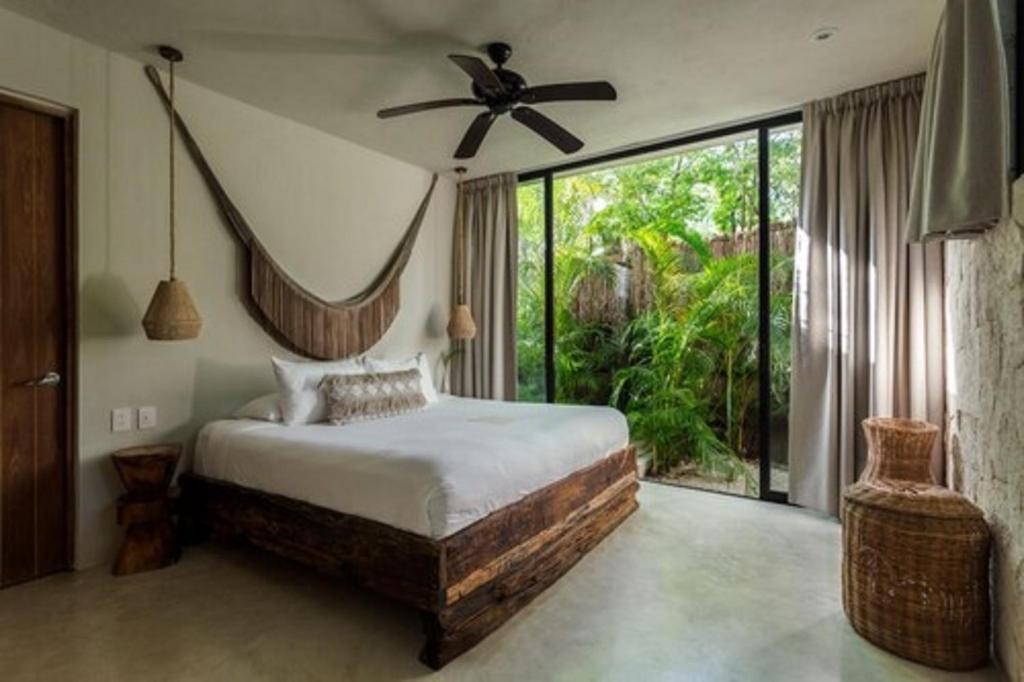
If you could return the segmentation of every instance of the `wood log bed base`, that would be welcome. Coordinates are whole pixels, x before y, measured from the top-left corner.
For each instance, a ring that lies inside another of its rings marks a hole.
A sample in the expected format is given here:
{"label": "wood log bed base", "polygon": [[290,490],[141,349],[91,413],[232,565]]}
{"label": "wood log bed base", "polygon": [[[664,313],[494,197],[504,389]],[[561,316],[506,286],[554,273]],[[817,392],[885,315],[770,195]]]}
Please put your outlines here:
{"label": "wood log bed base", "polygon": [[188,473],[181,475],[181,520],[187,537],[194,541],[206,537],[241,540],[326,573],[338,576],[419,609],[427,638],[419,660],[437,670],[481,641],[560,577],[636,509],[637,478],[634,450],[631,446],[499,510],[446,538],[435,540],[357,516],[353,516],[292,499]]}

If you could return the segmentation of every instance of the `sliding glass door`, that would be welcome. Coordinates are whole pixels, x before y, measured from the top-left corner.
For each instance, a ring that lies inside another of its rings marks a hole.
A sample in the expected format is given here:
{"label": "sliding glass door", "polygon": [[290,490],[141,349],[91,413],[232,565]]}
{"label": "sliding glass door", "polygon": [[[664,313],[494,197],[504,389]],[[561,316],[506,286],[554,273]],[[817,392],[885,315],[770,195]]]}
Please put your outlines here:
{"label": "sliding glass door", "polygon": [[556,168],[523,176],[520,188],[519,399],[616,406],[628,415],[633,440],[640,446],[649,479],[771,499],[785,499],[785,425],[788,412],[788,340],[793,234],[799,179],[799,118],[789,117],[604,159],[592,164]]}
{"label": "sliding glass door", "polygon": [[791,333],[795,239],[800,197],[802,127],[798,123],[766,130],[768,159],[769,237],[766,241],[770,256],[767,310],[770,333],[768,352],[769,403],[767,432],[768,456],[763,460],[766,474],[761,480],[767,484],[769,497],[780,498],[788,495],[788,424],[790,409]]}
{"label": "sliding glass door", "polygon": [[545,201],[544,182],[539,179],[519,184],[517,195],[519,244],[518,248],[517,309],[517,328],[518,400],[528,402],[544,402],[548,398],[546,389],[545,306],[545,271],[546,253],[544,209]]}

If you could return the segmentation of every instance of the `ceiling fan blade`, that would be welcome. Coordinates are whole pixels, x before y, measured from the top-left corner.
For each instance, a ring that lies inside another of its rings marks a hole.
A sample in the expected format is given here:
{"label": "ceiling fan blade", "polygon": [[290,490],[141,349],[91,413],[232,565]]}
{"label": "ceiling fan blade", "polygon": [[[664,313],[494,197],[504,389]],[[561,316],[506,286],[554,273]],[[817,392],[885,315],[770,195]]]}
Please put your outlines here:
{"label": "ceiling fan blade", "polygon": [[520,123],[528,127],[565,153],[569,154],[577,151],[583,147],[584,143],[548,117],[528,107],[520,106],[511,111],[512,117]]}
{"label": "ceiling fan blade", "polygon": [[531,104],[536,103],[559,101],[578,101],[613,100],[617,99],[617,93],[613,86],[606,81],[594,81],[592,82],[579,82],[545,85],[526,88],[521,95],[520,101]]}
{"label": "ceiling fan blade", "polygon": [[450,98],[406,105],[383,109],[377,112],[377,116],[382,119],[430,110],[444,108],[460,106],[479,105],[484,105],[484,102],[469,98]]}
{"label": "ceiling fan blade", "polygon": [[454,158],[461,159],[471,158],[475,155],[488,131],[497,115],[490,111],[478,115],[473,121],[467,130],[454,155]]}
{"label": "ceiling fan blade", "polygon": [[487,93],[502,94],[506,92],[502,83],[482,59],[474,56],[450,54],[449,58],[473,79],[476,84]]}

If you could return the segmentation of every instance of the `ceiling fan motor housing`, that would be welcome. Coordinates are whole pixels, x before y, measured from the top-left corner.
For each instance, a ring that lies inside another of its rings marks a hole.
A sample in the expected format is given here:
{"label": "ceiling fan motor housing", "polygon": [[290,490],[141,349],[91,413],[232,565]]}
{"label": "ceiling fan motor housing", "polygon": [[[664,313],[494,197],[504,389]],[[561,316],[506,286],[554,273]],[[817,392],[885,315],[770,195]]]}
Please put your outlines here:
{"label": "ceiling fan motor housing", "polygon": [[493,62],[500,67],[510,59],[512,54],[512,49],[509,44],[502,42],[495,42],[487,44],[486,49],[488,55]]}
{"label": "ceiling fan motor housing", "polygon": [[526,80],[519,73],[499,67],[492,70],[503,86],[506,92],[499,94],[488,93],[475,82],[472,83],[472,91],[475,97],[484,100],[489,108],[496,113],[506,113],[514,104],[518,102],[522,93],[527,87]]}

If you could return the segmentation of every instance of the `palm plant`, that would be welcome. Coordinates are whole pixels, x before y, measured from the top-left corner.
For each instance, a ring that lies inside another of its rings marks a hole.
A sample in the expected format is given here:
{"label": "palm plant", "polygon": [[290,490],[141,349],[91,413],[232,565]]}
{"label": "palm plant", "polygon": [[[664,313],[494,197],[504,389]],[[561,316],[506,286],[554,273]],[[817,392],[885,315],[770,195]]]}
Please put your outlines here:
{"label": "palm plant", "polygon": [[[702,474],[745,482],[748,491],[755,488],[751,467],[743,461],[756,455],[755,424],[758,400],[758,257],[750,253],[714,258],[706,239],[717,234],[733,234],[747,229],[756,215],[757,146],[749,142],[731,144],[555,180],[555,266],[556,382],[558,402],[610,404],[622,410],[629,420],[632,437],[650,456],[650,472],[664,475],[681,465],[694,466]],[[543,398],[543,225],[540,208],[543,195],[532,188],[520,191],[520,234],[534,243],[520,248],[519,333],[520,398]],[[792,275],[791,256],[771,254],[770,359],[772,368],[771,409],[780,413],[788,404],[789,342]],[[799,135],[773,136],[771,153],[783,183],[772,189],[772,221],[792,216],[798,194]],[[635,263],[634,254],[641,254],[644,302],[624,315],[594,316],[595,306],[580,304],[582,299],[615,289],[623,268]]]}
{"label": "palm plant", "polygon": [[714,359],[701,346],[700,319],[693,317],[678,319],[657,310],[641,315],[623,330],[623,345],[629,349],[628,361],[616,374],[611,404],[626,412],[634,438],[651,454],[652,473],[663,473],[683,460],[691,460],[704,472],[732,479],[743,472],[742,463],[710,425],[711,406],[705,387],[714,370]]}

